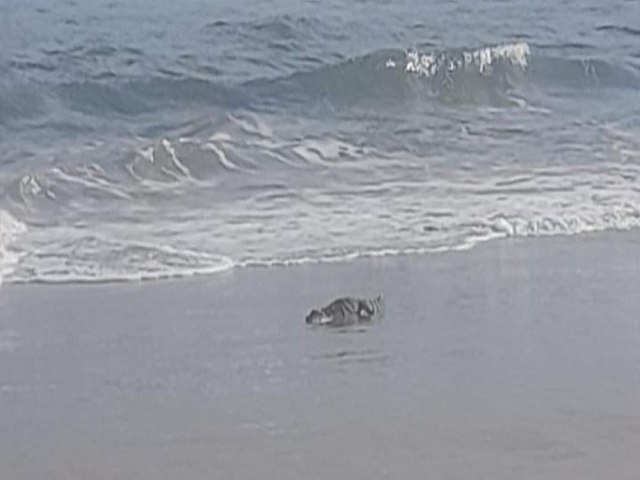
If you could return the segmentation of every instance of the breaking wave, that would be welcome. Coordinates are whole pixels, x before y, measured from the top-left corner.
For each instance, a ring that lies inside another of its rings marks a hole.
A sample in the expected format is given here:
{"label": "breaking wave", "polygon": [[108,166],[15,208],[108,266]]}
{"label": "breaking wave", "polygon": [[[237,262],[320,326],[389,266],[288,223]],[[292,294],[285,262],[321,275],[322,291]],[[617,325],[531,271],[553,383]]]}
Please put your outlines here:
{"label": "breaking wave", "polygon": [[[624,65],[617,65],[604,60],[560,58],[539,54],[525,42],[519,42],[471,49],[453,49],[423,52],[416,50],[382,50],[335,65],[327,66],[314,71],[297,73],[287,78],[272,81],[270,94],[296,99],[312,98],[331,101],[335,105],[351,105],[366,102],[375,106],[423,99],[427,101],[440,100],[450,103],[503,103],[510,94],[519,92],[520,87],[526,86],[543,88],[547,86],[571,89],[580,88],[611,88],[640,89],[640,79],[634,70]],[[286,94],[279,89],[286,84]]]}
{"label": "breaking wave", "polygon": [[275,78],[262,78],[234,84],[220,82],[198,72],[183,72],[172,75],[161,72],[147,76],[91,78],[84,81],[63,81],[54,85],[43,83],[0,83],[0,124],[10,124],[20,119],[51,113],[51,109],[62,107],[64,111],[81,113],[99,117],[112,115],[137,116],[169,109],[214,106],[226,109],[243,108],[286,108],[294,104],[322,101],[330,103],[333,108],[345,108],[356,105],[378,108],[419,101],[443,101],[449,103],[503,103],[523,86],[568,88],[609,88],[640,89],[640,80],[634,68],[600,59],[549,57],[523,41],[468,49],[458,48],[421,52],[417,50],[384,49],[333,64],[327,64]]}
{"label": "breaking wave", "polygon": [[286,78],[273,80],[265,84],[256,81],[253,87],[259,90],[268,87],[269,98],[303,101],[310,99],[328,101],[339,107],[365,103],[378,106],[402,104],[419,100],[430,101],[439,100],[458,103],[490,103],[499,102],[523,81],[530,49],[526,43],[516,43],[471,50],[455,49],[438,52],[423,53],[413,50],[381,50],[337,64],[306,72],[296,73]]}

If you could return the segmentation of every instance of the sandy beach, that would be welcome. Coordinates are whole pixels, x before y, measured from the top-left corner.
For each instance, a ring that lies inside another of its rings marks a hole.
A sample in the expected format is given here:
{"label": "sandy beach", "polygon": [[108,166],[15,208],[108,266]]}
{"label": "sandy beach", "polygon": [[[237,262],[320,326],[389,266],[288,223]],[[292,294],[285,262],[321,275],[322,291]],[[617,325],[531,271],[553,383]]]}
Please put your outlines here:
{"label": "sandy beach", "polygon": [[[238,269],[218,275],[166,281],[95,285],[3,285],[0,294],[0,477],[14,480],[145,479],[410,479],[600,479],[637,480],[640,469],[640,236],[628,233],[497,241],[464,252],[357,260],[350,263]],[[371,295],[385,295],[385,320],[365,328],[334,330],[305,327],[304,317],[308,310],[344,294]]]}

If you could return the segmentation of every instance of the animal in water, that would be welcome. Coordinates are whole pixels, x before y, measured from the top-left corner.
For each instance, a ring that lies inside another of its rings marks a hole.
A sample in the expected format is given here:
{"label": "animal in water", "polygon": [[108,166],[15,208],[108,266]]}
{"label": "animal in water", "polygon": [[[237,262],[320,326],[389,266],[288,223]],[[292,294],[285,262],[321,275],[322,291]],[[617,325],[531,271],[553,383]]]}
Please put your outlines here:
{"label": "animal in water", "polygon": [[361,299],[349,297],[338,298],[326,306],[320,309],[313,309],[306,317],[306,324],[338,327],[370,322],[374,320],[382,318],[384,311],[384,301],[382,295],[379,295],[372,299]]}

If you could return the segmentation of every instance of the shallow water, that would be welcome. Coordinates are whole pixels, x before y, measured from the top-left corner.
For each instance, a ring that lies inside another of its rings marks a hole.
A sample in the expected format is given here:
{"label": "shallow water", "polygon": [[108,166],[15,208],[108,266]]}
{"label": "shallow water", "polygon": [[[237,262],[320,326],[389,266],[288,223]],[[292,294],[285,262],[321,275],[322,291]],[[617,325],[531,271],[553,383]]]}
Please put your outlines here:
{"label": "shallow water", "polygon": [[238,266],[345,260],[359,256],[465,249],[488,239],[635,228],[640,224],[639,190],[640,62],[636,48],[640,33],[632,19],[640,18],[638,2],[469,2],[322,2],[280,0],[254,3],[117,1],[59,2],[3,0],[0,7],[0,273],[6,282],[91,282],[214,273]]}

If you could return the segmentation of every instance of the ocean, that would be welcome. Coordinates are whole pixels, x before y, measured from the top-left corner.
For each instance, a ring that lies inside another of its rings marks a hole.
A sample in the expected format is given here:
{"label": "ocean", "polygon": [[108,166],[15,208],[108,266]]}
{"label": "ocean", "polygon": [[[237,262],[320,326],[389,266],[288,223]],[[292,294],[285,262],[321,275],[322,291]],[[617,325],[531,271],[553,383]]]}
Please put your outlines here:
{"label": "ocean", "polygon": [[640,225],[640,1],[450,1],[415,2],[284,0],[235,2],[194,0],[66,1],[0,0],[0,279],[5,283],[88,283],[192,276],[245,267],[345,261],[364,256],[419,254],[471,248],[481,242],[515,236],[579,235],[599,231],[632,229]]}

